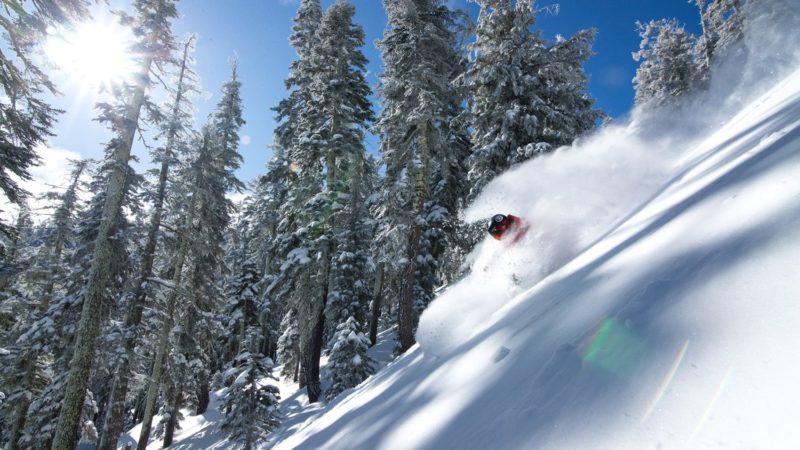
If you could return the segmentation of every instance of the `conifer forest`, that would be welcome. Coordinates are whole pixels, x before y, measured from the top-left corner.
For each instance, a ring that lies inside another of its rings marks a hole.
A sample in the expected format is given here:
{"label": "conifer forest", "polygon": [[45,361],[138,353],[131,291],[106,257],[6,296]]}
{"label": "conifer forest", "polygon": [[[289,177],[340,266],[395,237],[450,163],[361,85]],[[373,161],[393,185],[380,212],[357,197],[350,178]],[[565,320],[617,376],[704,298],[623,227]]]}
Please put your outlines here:
{"label": "conifer forest", "polygon": [[[220,414],[212,428],[234,448],[268,448],[287,417],[281,385],[293,385],[309,407],[333,403],[384,368],[373,357],[379,336],[388,336],[391,362],[416,347],[420,318],[438,296],[476,270],[471,255],[484,242],[489,215],[478,220],[464,213],[498,177],[603,130],[617,120],[596,105],[585,68],[600,30],[591,27],[549,39],[538,26],[552,6],[532,0],[469,0],[471,13],[446,0],[381,0],[386,19],[380,39],[370,43],[357,19],[358,0],[274,2],[294,11],[288,40],[295,54],[290,66],[272,69],[285,75],[281,101],[259,106],[276,122],[270,146],[265,148],[258,177],[241,180],[243,125],[257,126],[244,109],[247,83],[259,83],[241,76],[245,53],[212,63],[228,67],[228,80],[217,86],[202,85],[194,57],[203,35],[175,33],[173,24],[202,1],[126,0],[118,9],[98,0],[0,0],[0,333],[0,442],[4,449],[99,449],[171,447],[185,422],[212,409]],[[632,81],[634,110],[650,116],[712,91],[720,61],[748,51],[743,44],[767,10],[773,17],[796,17],[798,6],[793,0],[690,0],[698,28],[669,17],[628,24],[636,46],[627,50],[638,68]],[[104,68],[124,63],[122,76],[105,77],[102,98],[94,107],[94,120],[109,133],[100,158],[69,160],[69,173],[40,194],[26,189],[64,112],[48,100],[71,88],[58,84],[43,47],[53,30],[78,29],[102,9],[128,34],[125,62],[107,58]],[[365,47],[377,48],[381,71],[371,83]],[[196,112],[205,95],[213,104],[207,117]]]}

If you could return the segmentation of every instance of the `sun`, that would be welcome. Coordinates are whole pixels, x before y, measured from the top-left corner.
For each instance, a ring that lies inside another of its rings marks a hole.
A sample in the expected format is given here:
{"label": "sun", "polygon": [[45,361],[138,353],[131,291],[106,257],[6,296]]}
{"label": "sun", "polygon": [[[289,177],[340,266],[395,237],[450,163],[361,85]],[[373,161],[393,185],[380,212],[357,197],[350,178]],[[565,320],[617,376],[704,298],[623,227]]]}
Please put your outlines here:
{"label": "sun", "polygon": [[135,59],[131,49],[134,39],[132,31],[111,20],[98,20],[75,25],[74,29],[57,30],[53,29],[48,30],[49,36],[44,47],[45,55],[54,66],[66,74],[71,81],[86,88],[104,90],[119,84],[129,78],[135,70]]}

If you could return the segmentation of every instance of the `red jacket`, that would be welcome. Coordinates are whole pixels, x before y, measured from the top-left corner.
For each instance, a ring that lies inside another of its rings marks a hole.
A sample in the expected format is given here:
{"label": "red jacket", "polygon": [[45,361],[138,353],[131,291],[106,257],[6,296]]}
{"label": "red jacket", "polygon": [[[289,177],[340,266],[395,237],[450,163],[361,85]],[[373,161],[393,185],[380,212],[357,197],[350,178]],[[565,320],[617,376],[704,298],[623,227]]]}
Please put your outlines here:
{"label": "red jacket", "polygon": [[515,243],[519,242],[527,232],[529,227],[528,223],[519,217],[509,214],[504,217],[502,221],[493,223],[489,233],[497,240],[504,240],[508,237],[511,237],[510,242]]}

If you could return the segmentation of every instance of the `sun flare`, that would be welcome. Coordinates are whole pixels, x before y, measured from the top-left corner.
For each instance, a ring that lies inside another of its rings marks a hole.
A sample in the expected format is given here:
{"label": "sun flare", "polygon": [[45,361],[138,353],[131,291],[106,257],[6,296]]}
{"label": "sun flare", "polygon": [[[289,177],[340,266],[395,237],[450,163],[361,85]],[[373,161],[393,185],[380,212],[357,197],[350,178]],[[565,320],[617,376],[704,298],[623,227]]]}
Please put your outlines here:
{"label": "sun flare", "polygon": [[106,89],[120,83],[128,78],[135,69],[135,63],[131,48],[134,39],[132,31],[111,20],[107,21],[95,21],[77,25],[73,30],[51,30],[50,36],[45,46],[45,54],[56,67],[67,74],[72,81],[82,86],[94,89]]}

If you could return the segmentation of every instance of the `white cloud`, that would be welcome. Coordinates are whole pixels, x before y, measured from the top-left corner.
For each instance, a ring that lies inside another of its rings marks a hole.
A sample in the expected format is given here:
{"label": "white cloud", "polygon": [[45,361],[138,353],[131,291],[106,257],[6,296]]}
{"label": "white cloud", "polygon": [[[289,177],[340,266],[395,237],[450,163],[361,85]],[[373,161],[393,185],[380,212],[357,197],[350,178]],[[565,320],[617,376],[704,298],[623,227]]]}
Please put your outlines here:
{"label": "white cloud", "polygon": [[[35,222],[42,219],[36,215],[41,214],[44,203],[37,198],[42,194],[51,190],[63,190],[69,182],[69,176],[71,168],[68,162],[72,159],[76,160],[82,158],[79,154],[69,150],[49,147],[45,145],[41,145],[35,150],[40,157],[40,165],[29,168],[32,180],[20,180],[14,176],[16,182],[24,189],[29,192],[28,203],[33,213]],[[0,209],[10,216],[16,217],[18,207],[9,203],[4,196],[0,200]]]}
{"label": "white cloud", "polygon": [[70,164],[70,160],[77,160],[82,159],[81,155],[75,152],[69,150],[58,148],[54,148],[42,145],[35,150],[41,159],[41,165],[32,167],[30,171],[33,179],[22,184],[24,188],[33,194],[41,193],[51,189],[53,187],[64,188],[68,182],[68,177],[71,170]]}

